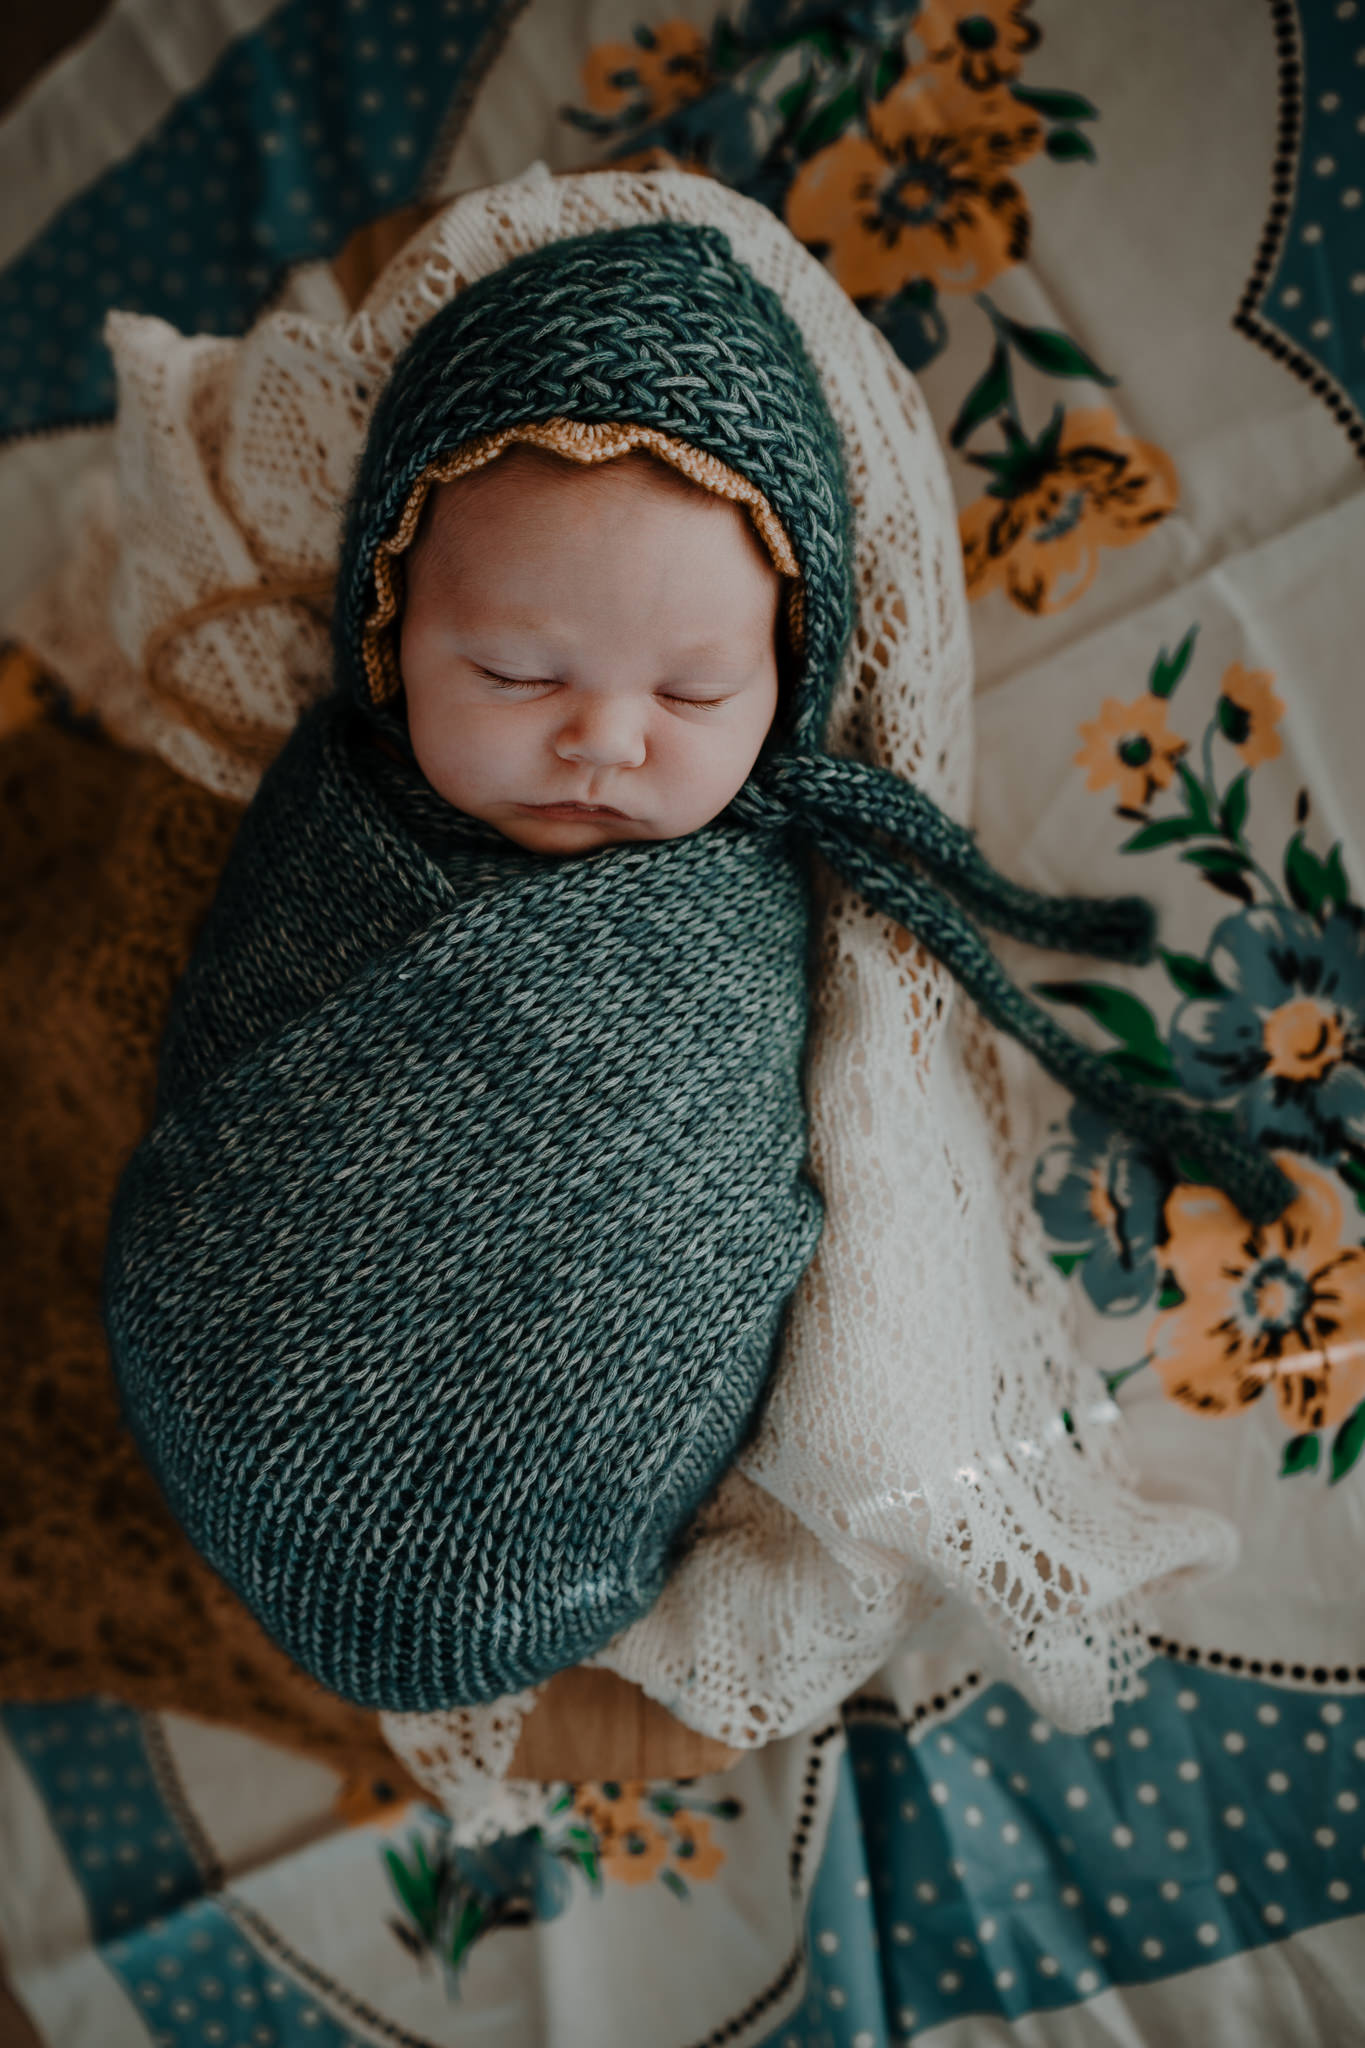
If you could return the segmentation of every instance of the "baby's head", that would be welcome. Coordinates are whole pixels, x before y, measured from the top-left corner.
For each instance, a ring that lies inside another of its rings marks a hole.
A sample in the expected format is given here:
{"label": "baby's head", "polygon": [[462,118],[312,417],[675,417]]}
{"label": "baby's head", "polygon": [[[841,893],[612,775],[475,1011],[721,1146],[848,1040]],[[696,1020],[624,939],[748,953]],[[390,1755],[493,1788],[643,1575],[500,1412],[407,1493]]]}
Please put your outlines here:
{"label": "baby's head", "polygon": [[465,285],[415,332],[378,395],[345,521],[333,624],[339,682],[380,743],[401,752],[446,801],[527,849],[556,856],[693,834],[796,754],[819,750],[853,615],[852,528],[839,434],[800,332],[775,293],[744,267],[718,229],[658,219],[548,243]]}
{"label": "baby's head", "polygon": [[694,832],[724,809],[749,775],[774,719],[779,691],[779,640],[784,582],[747,511],[640,449],[586,467],[534,445],[512,445],[489,464],[432,490],[406,563],[397,653],[413,754],[427,781],[451,803],[534,852],[569,855],[619,841],[669,839]]}

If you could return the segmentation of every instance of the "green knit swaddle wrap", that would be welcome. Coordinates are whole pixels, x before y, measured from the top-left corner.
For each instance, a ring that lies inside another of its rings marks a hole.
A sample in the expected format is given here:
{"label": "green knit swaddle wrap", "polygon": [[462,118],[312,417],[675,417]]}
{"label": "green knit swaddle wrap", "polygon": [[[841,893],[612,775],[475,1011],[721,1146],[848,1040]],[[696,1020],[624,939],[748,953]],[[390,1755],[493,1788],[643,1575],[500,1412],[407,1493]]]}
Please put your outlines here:
{"label": "green knit swaddle wrap", "polygon": [[[795,325],[714,230],[663,222],[552,244],[469,286],[419,331],[379,398],[349,511],[336,598],[336,692],[302,718],[248,809],[166,1027],[154,1122],[118,1185],[105,1272],[105,1316],[126,1414],[173,1510],[197,1546],[296,1661],[345,1698],[398,1711],[486,1702],[579,1661],[653,1605],[684,1527],[741,1447],[772,1371],[788,1304],[820,1236],[821,1202],[807,1174],[802,1076],[810,962],[809,844],[948,963],[984,1008],[1076,1089],[1266,1210],[1283,1202],[1274,1167],[1177,1105],[1143,1097],[1012,988],[966,914],[1048,945],[1136,958],[1151,941],[1143,905],[1038,897],[993,874],[966,833],[899,777],[821,751],[852,612],[850,524],[837,433]],[[525,851],[437,797],[413,761],[401,705],[375,705],[362,651],[375,600],[374,562],[425,470],[475,436],[550,419],[644,424],[715,457],[766,495],[800,563],[804,605],[800,667],[752,776],[727,810],[696,834],[555,859]]]}

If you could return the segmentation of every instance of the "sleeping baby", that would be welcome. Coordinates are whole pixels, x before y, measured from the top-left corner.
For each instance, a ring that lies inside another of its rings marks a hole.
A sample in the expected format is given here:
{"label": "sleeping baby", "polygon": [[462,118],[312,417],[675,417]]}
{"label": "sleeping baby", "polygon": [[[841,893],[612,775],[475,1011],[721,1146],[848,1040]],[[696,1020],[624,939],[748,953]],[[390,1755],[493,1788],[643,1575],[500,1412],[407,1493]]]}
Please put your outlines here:
{"label": "sleeping baby", "polygon": [[1106,1113],[1231,1189],[1247,1215],[1277,1211],[1288,1195],[1272,1162],[1174,1103],[1137,1091],[1020,995],[981,938],[978,920],[1043,945],[1138,959],[1152,943],[1144,904],[1035,896],[990,870],[969,835],[898,775],[824,751],[824,727],[853,617],[850,517],[838,433],[796,326],[714,228],[659,221],[551,243],[470,284],[421,328],[380,393],[348,510],[334,612],[335,689],[302,717],[250,804],[166,1026],[153,1122],[117,1189],[105,1274],[105,1317],[127,1418],[186,1532],[290,1655],[332,1690],[369,1707],[421,1711],[502,1698],[584,1659],[652,1607],[691,1521],[754,1427],[794,1293],[822,1230],[802,1090],[811,972],[811,848],[950,967],[988,1015]]}

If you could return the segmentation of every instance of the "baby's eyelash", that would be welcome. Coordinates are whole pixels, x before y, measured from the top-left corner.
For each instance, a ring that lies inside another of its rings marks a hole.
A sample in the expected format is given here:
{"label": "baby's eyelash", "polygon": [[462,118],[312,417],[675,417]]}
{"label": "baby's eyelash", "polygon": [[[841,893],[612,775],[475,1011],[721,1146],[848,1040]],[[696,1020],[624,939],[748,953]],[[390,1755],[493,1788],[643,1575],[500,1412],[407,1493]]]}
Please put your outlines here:
{"label": "baby's eyelash", "polygon": [[694,699],[663,693],[669,701],[707,708],[714,708],[725,702],[723,698],[710,700]]}
{"label": "baby's eyelash", "polygon": [[543,686],[549,679],[534,678],[522,679],[509,678],[492,671],[480,668],[479,673],[501,687],[512,689],[524,689]]}

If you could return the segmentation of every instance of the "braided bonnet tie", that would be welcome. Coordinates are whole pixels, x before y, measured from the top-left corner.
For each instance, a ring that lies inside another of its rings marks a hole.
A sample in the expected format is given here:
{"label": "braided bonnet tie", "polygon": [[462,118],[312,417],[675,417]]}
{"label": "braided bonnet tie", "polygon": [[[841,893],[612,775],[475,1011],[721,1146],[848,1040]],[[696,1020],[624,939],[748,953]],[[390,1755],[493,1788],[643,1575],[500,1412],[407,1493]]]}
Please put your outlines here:
{"label": "braided bonnet tie", "polygon": [[[1141,897],[1046,896],[1009,881],[984,860],[972,836],[911,783],[885,769],[822,751],[829,706],[854,616],[851,518],[838,433],[800,332],[776,296],[736,259],[721,231],[666,220],[549,243],[471,285],[420,329],[379,397],[350,506],[333,623],[339,682],[368,721],[413,759],[392,632],[400,607],[395,561],[412,542],[430,484],[468,473],[513,440],[531,440],[589,460],[640,444],[747,508],[789,586],[788,629],[801,658],[792,698],[725,818],[764,833],[799,832],[875,910],[895,920],[947,968],[995,1026],[1024,1044],[1050,1074],[1148,1148],[1172,1157],[1183,1174],[1221,1186],[1251,1223],[1265,1224],[1283,1212],[1296,1188],[1268,1154],[1182,1103],[1130,1083],[1105,1057],[1073,1037],[1009,978],[974,921],[1037,946],[1141,965],[1154,951],[1155,913]],[[567,448],[562,434],[577,427],[595,450]]]}
{"label": "braided bonnet tie", "polygon": [[1156,922],[1152,906],[1140,897],[1051,896],[1028,890],[998,873],[981,855],[970,832],[949,818],[924,793],[891,772],[848,758],[788,755],[750,779],[729,807],[747,825],[772,830],[797,827],[869,906],[899,923],[945,966],[994,1025],[1023,1044],[1052,1076],[1149,1148],[1180,1160],[1189,1175],[1223,1188],[1248,1220],[1260,1224],[1277,1218],[1297,1191],[1269,1154],[1239,1141],[1205,1115],[1128,1082],[1106,1059],[1070,1034],[1011,980],[972,920],[1034,945],[1140,965],[1152,956]]}

